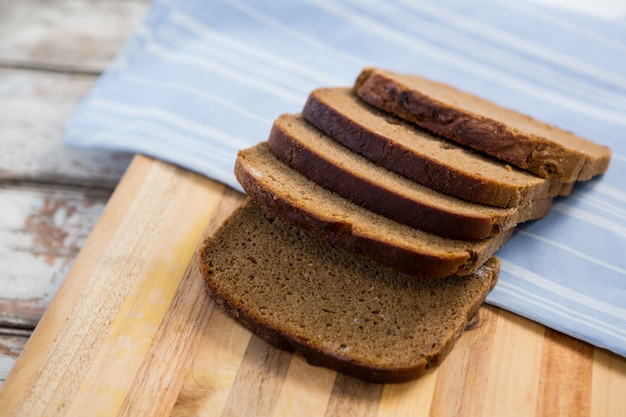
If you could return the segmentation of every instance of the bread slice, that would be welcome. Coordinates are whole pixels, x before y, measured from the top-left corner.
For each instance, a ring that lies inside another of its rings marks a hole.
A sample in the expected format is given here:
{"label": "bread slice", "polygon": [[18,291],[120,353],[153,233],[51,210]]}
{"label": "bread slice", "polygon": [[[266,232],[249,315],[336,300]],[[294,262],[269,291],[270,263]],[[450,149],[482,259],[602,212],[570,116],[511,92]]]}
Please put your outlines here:
{"label": "bread slice", "polygon": [[396,221],[427,232],[449,238],[470,240],[483,239],[497,234],[502,230],[513,227],[519,223],[545,216],[549,212],[552,198],[537,200],[522,206],[507,209],[487,206],[466,201],[438,192],[382,167],[354,152],[327,136],[303,119],[301,115],[283,114],[275,121],[268,140],[269,148],[276,157],[317,184],[367,209]]}
{"label": "bread slice", "polygon": [[474,272],[512,235],[513,227],[487,239],[475,241],[452,240],[424,232],[396,222],[365,209],[321,187],[278,160],[269,150],[266,141],[240,152],[235,165],[235,175],[249,197],[273,215],[280,217],[319,238],[347,250],[364,255],[385,265],[406,273],[428,277],[445,277],[453,274],[466,275]]}
{"label": "bread slice", "polygon": [[275,347],[298,352],[311,364],[327,367],[367,381],[381,383],[406,381],[418,377],[428,368],[440,363],[453,346],[497,280],[499,265],[497,258],[491,258],[473,274],[463,277],[454,276],[436,280],[401,274],[362,257],[333,247],[270,215],[248,200],[215,234],[206,240],[200,251],[200,269],[211,297],[234,319]]}
{"label": "bread slice", "polygon": [[480,204],[508,208],[527,204],[533,200],[568,194],[572,188],[572,184],[564,184],[558,180],[540,178],[530,173],[507,165],[501,161],[456,144],[368,104],[357,96],[348,88],[319,88],[311,92],[302,112],[305,119],[330,136],[354,151],[389,169],[440,192]]}
{"label": "bread slice", "polygon": [[355,93],[369,103],[419,125],[435,133],[501,159],[544,178],[554,178],[564,182],[586,180],[607,170],[611,155],[610,149],[553,126],[441,83],[433,82],[417,76],[400,74],[376,68],[366,68],[359,75],[354,86]]}

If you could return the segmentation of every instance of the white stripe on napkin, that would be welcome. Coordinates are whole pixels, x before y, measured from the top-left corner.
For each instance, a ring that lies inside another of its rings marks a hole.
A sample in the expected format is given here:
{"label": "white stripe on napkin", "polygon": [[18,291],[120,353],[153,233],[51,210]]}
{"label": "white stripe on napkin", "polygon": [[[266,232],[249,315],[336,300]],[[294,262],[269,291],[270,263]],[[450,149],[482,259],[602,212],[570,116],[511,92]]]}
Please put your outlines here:
{"label": "white stripe on napkin", "polygon": [[[555,51],[535,42],[529,42],[524,39],[506,32],[489,26],[474,19],[452,12],[434,4],[425,2],[417,4],[406,0],[400,0],[400,2],[417,11],[426,12],[454,23],[454,25],[503,45],[506,50],[514,50],[546,61],[574,72],[593,77],[604,82],[610,82],[621,88],[626,88],[626,78],[622,74],[618,74],[579,59]],[[605,42],[626,53],[626,46],[602,38],[602,42]],[[506,4],[515,7],[515,2],[510,2]]]}
{"label": "white stripe on napkin", "polygon": [[415,6],[407,0],[365,3],[352,0],[290,2],[286,0],[263,2],[251,0],[153,0],[143,24],[66,124],[65,141],[71,146],[96,147],[144,153],[177,164],[242,190],[232,173],[238,150],[267,139],[274,118],[285,112],[300,112],[310,88],[352,84],[362,67],[372,65],[440,80],[610,146],[614,150],[609,172],[593,180],[578,184],[570,197],[557,199],[547,219],[524,223],[498,253],[503,262],[499,282],[486,301],[625,356],[626,311],[626,182],[626,148],[623,139],[626,123],[626,28],[623,21],[600,19],[515,0],[422,0]]}
{"label": "white stripe on napkin", "polygon": [[389,26],[382,24],[376,20],[355,13],[351,10],[334,3],[317,0],[311,0],[316,6],[325,11],[343,19],[380,38],[388,40],[412,52],[425,55],[432,59],[435,59],[460,68],[474,75],[491,80],[521,93],[531,95],[536,98],[541,99],[559,106],[573,110],[583,114],[613,123],[626,126],[626,119],[623,113],[612,112],[562,95],[562,94],[540,88],[533,84],[488,66],[476,62],[459,55],[435,47],[416,37],[412,37]]}
{"label": "white stripe on napkin", "polygon": [[[620,267],[616,265],[605,262],[575,249],[568,245],[539,235],[534,233],[522,230],[518,230],[517,233],[527,236],[545,243],[575,255],[580,258],[602,267],[619,273],[626,276],[626,269]],[[521,268],[518,265],[517,268]]]}
{"label": "white stripe on napkin", "polygon": [[202,58],[194,55],[182,53],[155,43],[149,43],[146,47],[146,51],[164,60],[176,63],[198,66],[203,69],[216,73],[227,78],[230,78],[237,82],[262,91],[293,103],[301,103],[302,97],[282,87],[262,80],[228,66],[209,59]]}
{"label": "white stripe on napkin", "polygon": [[163,122],[192,133],[204,135],[218,140],[224,144],[228,144],[234,147],[243,147],[247,146],[248,141],[233,136],[227,133],[208,125],[198,123],[175,114],[161,109],[157,107],[137,107],[131,106],[118,102],[100,99],[95,99],[90,102],[90,106],[96,109],[110,112],[125,116],[140,117],[147,117]]}
{"label": "white stripe on napkin", "polygon": [[217,43],[238,53],[253,57],[268,63],[272,63],[278,67],[288,70],[291,74],[305,76],[318,85],[342,85],[344,81],[329,74],[307,66],[298,63],[279,55],[261,50],[257,48],[253,48],[244,43],[215,31],[188,16],[178,13],[172,13],[171,18],[173,22],[182,26],[190,30],[208,45],[211,43]]}
{"label": "white stripe on napkin", "polygon": [[[509,282],[505,282],[498,285],[494,291],[500,292],[517,299],[527,304],[533,305],[534,307],[546,310],[552,314],[559,316],[563,320],[576,323],[603,333],[612,338],[626,341],[626,334],[622,328],[610,324],[605,321],[597,319],[591,315],[582,313],[578,309],[568,307],[546,296],[541,296],[536,293],[528,291],[521,287],[514,285]],[[547,317],[544,323],[554,326],[558,321]],[[563,330],[562,327],[557,330]]]}
{"label": "white stripe on napkin", "polygon": [[602,217],[595,213],[573,206],[562,201],[554,204],[553,203],[552,210],[557,211],[604,229],[610,233],[618,235],[622,237],[626,237],[626,227]]}

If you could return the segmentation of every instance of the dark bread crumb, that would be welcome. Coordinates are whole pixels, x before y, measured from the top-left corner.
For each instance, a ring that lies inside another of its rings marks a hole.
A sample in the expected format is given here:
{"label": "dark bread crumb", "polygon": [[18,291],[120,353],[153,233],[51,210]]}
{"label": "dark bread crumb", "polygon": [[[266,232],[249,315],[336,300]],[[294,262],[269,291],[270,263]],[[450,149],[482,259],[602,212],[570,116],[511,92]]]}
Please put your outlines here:
{"label": "dark bread crumb", "polygon": [[503,160],[544,178],[553,178],[568,183],[580,180],[586,180],[607,171],[612,153],[609,148],[515,111],[504,108],[494,103],[456,89],[448,85],[427,80],[417,76],[401,74],[376,68],[365,68],[358,77],[353,88],[356,94],[370,104],[414,123],[435,133]]}
{"label": "dark bread crumb", "polygon": [[213,236],[207,239],[200,251],[200,268],[210,295],[220,306],[243,325],[276,347],[298,351],[310,363],[331,368],[371,382],[400,382],[416,378],[428,368],[441,362],[497,281],[499,263],[496,258],[491,258],[473,274],[462,277],[454,276],[435,280],[402,274],[370,260],[329,245],[267,213],[248,200]]}
{"label": "dark bread crumb", "polygon": [[445,238],[409,227],[367,210],[319,186],[278,160],[269,150],[266,141],[239,152],[235,167],[236,176],[249,198],[269,212],[325,241],[345,249],[371,258],[385,265],[407,273],[436,278],[453,274],[466,275],[472,273],[489,258],[513,233],[514,228],[509,228],[487,239],[470,241]]}
{"label": "dark bread crumb", "polygon": [[550,209],[552,198],[539,199],[517,207],[506,208],[492,207],[463,200],[437,191],[411,180],[385,168],[354,152],[326,135],[298,115],[284,114],[275,121],[267,144],[276,157],[315,183],[367,209],[393,220],[433,234],[454,239],[469,240],[484,239],[523,222],[544,217]]}

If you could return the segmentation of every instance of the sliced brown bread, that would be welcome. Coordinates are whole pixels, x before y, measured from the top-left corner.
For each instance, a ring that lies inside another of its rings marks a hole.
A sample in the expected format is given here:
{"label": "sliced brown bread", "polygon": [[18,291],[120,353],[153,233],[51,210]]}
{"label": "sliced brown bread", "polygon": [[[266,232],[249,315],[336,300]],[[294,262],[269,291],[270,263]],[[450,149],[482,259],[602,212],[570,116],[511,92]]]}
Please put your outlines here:
{"label": "sliced brown bread", "polygon": [[408,381],[421,375],[427,369],[441,362],[460,336],[497,280],[500,262],[493,257],[473,274],[462,277],[455,276],[435,280],[402,274],[359,256],[333,247],[270,215],[248,200],[214,235],[206,240],[200,251],[200,268],[210,295],[226,312],[244,326],[275,347],[300,353],[309,363],[333,369],[370,382],[383,383]]}
{"label": "sliced brown bread", "polygon": [[385,168],[354,152],[329,137],[303,119],[301,115],[283,114],[275,121],[268,140],[269,148],[276,157],[317,184],[367,209],[396,221],[433,234],[454,239],[474,240],[487,238],[525,221],[539,218],[547,215],[551,205],[550,197],[509,209],[487,206],[466,201],[439,192],[419,184]]}
{"label": "sliced brown bread", "polygon": [[385,167],[435,190],[476,203],[507,208],[527,204],[533,200],[568,194],[573,184],[565,184],[557,180],[540,178],[528,172],[508,166],[503,162],[454,143],[368,104],[359,98],[348,88],[320,88],[311,93],[303,109],[303,117],[316,127],[354,151]]}
{"label": "sliced brown bread", "polygon": [[419,125],[435,133],[496,157],[545,178],[555,178],[564,182],[589,179],[595,175],[605,172],[608,167],[611,155],[610,149],[558,128],[444,84],[430,81],[414,75],[406,75],[375,68],[366,68],[359,75],[354,86],[355,93],[368,103]]}
{"label": "sliced brown bread", "polygon": [[402,272],[428,277],[444,277],[454,274],[465,275],[473,273],[513,234],[513,227],[490,238],[478,241],[453,240],[424,232],[396,222],[361,207],[316,184],[277,159],[269,150],[266,141],[255,146],[239,152],[235,167],[235,175],[249,197],[269,212],[323,240],[350,251],[361,254]]}

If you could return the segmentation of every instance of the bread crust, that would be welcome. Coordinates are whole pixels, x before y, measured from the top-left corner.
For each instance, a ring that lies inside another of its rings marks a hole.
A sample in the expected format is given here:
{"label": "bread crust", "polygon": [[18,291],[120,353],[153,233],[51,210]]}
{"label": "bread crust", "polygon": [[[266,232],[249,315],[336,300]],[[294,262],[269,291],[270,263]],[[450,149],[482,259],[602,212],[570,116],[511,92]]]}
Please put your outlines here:
{"label": "bread crust", "polygon": [[[458,165],[459,145],[431,134],[393,115],[384,112],[360,99],[347,88],[320,88],[311,92],[301,114],[306,120],[331,137],[347,147],[386,168],[440,192],[476,203],[505,208],[520,206],[534,200],[569,194],[572,186],[553,179],[542,179],[531,174],[474,152],[463,150],[462,158],[473,163]],[[368,114],[371,120],[364,121],[364,114]]]}
{"label": "bread crust", "polygon": [[344,148],[307,123],[301,116],[285,114],[280,116],[274,123],[268,141],[269,148],[276,157],[317,184],[348,199],[354,203],[393,220],[427,232],[452,239],[475,240],[487,238],[527,220],[537,219],[546,216],[551,206],[552,198],[536,200],[523,206],[509,209],[490,207],[468,202],[436,192],[378,166]]}
{"label": "bread crust", "polygon": [[[508,162],[518,167],[529,171],[543,178],[554,178],[566,183],[589,179],[608,170],[611,153],[609,148],[592,142],[514,111],[505,109],[490,102],[467,94],[446,85],[425,80],[415,76],[408,76],[374,68],[366,68],[360,74],[352,88],[358,96],[372,105],[415,123],[435,133]],[[486,114],[492,110],[512,119],[518,119],[520,128]],[[429,87],[438,94],[424,94],[415,87],[415,82]],[[475,112],[456,104],[457,100],[472,101]],[[482,108],[490,109],[483,113]]]}
{"label": "bread crust", "polygon": [[[365,256],[391,268],[409,274],[435,278],[446,277],[453,274],[464,275],[471,274],[496,252],[513,233],[514,228],[507,229],[490,238],[478,241],[465,241],[448,239],[412,229],[370,212],[332,194],[309,180],[304,179],[307,189],[294,190],[288,185],[275,180],[276,175],[264,169],[255,159],[255,154],[262,153],[266,159],[279,166],[272,170],[276,173],[286,173],[294,177],[303,177],[275,158],[267,148],[267,142],[239,152],[235,167],[235,175],[250,199],[267,211],[325,241],[349,251]],[[321,204],[322,200],[331,200],[346,203],[330,212],[325,210]],[[373,221],[361,224],[351,212],[361,210]],[[402,239],[388,230],[387,226],[392,226],[403,233]],[[345,206],[351,208],[346,211]]]}

